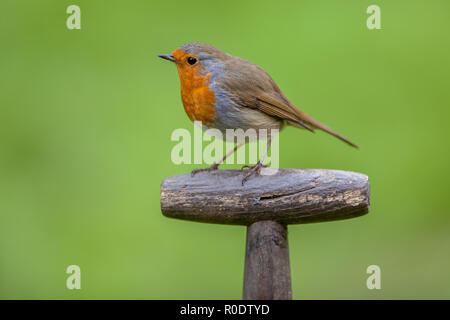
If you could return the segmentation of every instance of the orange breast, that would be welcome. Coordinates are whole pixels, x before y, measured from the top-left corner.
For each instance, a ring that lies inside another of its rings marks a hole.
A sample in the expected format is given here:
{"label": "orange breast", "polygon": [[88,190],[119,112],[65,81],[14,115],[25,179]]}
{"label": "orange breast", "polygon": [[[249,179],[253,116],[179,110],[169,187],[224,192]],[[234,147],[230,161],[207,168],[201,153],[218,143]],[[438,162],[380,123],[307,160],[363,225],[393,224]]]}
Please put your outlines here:
{"label": "orange breast", "polygon": [[215,98],[214,91],[210,90],[209,83],[210,74],[204,76],[198,72],[199,66],[188,66],[181,64],[177,64],[177,67],[180,79],[181,89],[181,96],[184,108],[189,118],[193,121],[200,121],[204,124],[208,125],[215,121],[215,109],[214,111]]}

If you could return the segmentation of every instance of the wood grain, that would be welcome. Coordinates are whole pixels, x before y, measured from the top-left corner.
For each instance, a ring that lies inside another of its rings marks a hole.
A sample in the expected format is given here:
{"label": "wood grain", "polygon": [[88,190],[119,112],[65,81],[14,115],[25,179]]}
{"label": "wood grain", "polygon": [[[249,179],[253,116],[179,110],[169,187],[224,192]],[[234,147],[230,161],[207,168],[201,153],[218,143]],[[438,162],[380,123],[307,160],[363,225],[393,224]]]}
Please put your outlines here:
{"label": "wood grain", "polygon": [[262,221],[254,223],[247,227],[246,254],[245,258],[244,277],[243,300],[287,300],[292,299],[292,293],[290,272],[289,255],[287,232],[287,227],[276,222],[270,221]]}
{"label": "wood grain", "polygon": [[166,178],[161,185],[161,209],[164,215],[168,217],[200,222],[243,225],[249,225],[255,222],[270,220],[279,222],[283,225],[327,221],[351,218],[363,215],[369,212],[370,198],[369,181],[367,175],[346,171],[318,169],[279,169],[275,175],[266,175],[251,177],[242,187],[241,182],[247,171],[243,170],[221,170],[210,172],[201,172],[194,176],[190,174],[183,174]]}

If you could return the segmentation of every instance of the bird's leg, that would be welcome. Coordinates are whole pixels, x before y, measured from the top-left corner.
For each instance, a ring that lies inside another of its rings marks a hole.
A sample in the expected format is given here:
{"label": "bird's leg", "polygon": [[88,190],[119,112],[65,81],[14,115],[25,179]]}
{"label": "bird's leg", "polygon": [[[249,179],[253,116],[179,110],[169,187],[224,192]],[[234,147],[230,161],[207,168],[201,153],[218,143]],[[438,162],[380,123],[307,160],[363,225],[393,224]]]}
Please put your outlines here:
{"label": "bird's leg", "polygon": [[268,166],[264,165],[263,164],[264,159],[267,154],[269,148],[271,144],[271,140],[272,139],[268,138],[268,142],[265,150],[263,154],[255,166],[250,166],[246,165],[241,168],[247,167],[249,170],[249,171],[242,181],[242,185],[243,187],[245,183],[252,175],[256,174],[260,174],[261,168],[267,167]]}
{"label": "bird's leg", "polygon": [[236,150],[245,144],[243,143],[239,144],[237,144],[234,148],[234,149],[229,152],[219,161],[215,163],[211,166],[207,168],[196,169],[191,172],[191,174],[192,176],[200,172],[208,172],[213,171],[218,169],[219,165],[220,165],[230,156],[235,152],[238,151]]}

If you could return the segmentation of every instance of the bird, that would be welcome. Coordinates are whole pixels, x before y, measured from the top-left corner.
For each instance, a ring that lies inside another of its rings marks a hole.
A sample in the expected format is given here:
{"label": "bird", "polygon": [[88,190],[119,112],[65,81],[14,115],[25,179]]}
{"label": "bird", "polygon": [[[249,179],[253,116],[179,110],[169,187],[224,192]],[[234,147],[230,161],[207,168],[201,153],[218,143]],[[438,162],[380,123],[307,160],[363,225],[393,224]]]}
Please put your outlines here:
{"label": "bird", "polygon": [[[244,59],[229,54],[208,44],[194,42],[180,46],[169,54],[159,54],[158,57],[171,61],[176,65],[180,81],[181,98],[184,109],[191,121],[201,121],[203,129],[208,128],[215,128],[225,133],[226,129],[244,129],[267,130],[276,129],[280,130],[287,126],[292,126],[313,132],[317,128],[341,140],[352,147],[359,148],[356,144],[311,117],[299,109],[289,100],[269,74],[260,67]],[[271,142],[271,136],[269,136],[265,151],[255,166],[243,166],[249,169],[242,181],[242,186],[253,175],[259,173],[264,166],[263,161]],[[192,175],[202,171],[210,171],[217,170],[219,166],[244,143],[235,146],[233,150],[225,155],[222,160],[215,163],[208,168],[193,170]]]}

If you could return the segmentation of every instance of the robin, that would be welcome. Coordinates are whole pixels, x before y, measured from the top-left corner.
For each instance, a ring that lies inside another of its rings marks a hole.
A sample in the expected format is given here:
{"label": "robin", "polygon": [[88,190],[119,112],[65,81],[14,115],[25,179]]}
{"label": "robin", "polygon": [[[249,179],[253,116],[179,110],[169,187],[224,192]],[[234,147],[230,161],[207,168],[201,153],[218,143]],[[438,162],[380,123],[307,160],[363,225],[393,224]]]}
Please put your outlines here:
{"label": "robin", "polygon": [[[248,61],[228,54],[212,46],[200,43],[189,43],[178,48],[170,54],[162,54],[158,57],[174,62],[177,68],[180,80],[182,102],[186,113],[192,121],[201,121],[203,126],[218,129],[224,133],[226,129],[241,129],[246,130],[251,128],[256,130],[265,129],[269,132],[272,128],[280,130],[287,125],[311,131],[319,129],[338,138],[353,147],[359,148],[349,140],[311,117],[300,110],[286,97],[272,78],[260,67]],[[266,150],[255,166],[243,166],[249,168],[249,171],[242,181],[243,185],[254,173],[259,173],[263,165],[263,161],[271,140],[269,135]],[[204,171],[217,170],[220,164],[243,144],[235,146],[233,150],[224,156],[222,160],[208,168],[194,170],[192,174]]]}

